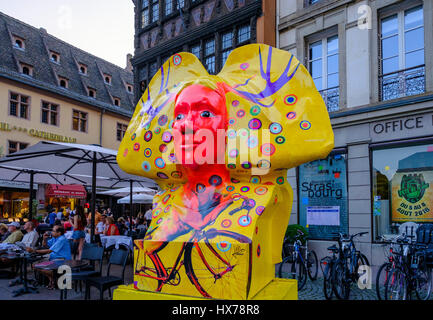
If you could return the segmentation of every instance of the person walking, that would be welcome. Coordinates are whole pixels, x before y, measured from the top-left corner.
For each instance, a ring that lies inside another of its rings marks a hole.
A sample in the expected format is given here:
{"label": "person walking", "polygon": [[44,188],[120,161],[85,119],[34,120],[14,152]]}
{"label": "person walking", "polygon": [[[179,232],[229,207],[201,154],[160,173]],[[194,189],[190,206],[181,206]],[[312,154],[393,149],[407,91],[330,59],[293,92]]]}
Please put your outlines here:
{"label": "person walking", "polygon": [[74,243],[78,243],[78,260],[81,260],[81,257],[85,239],[85,234],[84,229],[87,224],[87,220],[84,211],[83,207],[79,206],[78,206],[76,210],[76,212],[73,217],[73,230],[72,239],[74,239]]}

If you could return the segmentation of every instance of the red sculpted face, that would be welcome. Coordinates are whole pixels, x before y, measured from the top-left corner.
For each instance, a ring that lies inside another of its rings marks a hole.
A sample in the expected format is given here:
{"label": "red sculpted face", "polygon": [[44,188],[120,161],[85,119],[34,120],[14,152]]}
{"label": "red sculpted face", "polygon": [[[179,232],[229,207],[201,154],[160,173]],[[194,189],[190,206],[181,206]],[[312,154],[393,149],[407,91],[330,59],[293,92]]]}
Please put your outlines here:
{"label": "red sculpted face", "polygon": [[[225,97],[220,94],[216,91],[202,85],[193,85],[184,89],[178,96],[176,100],[174,115],[175,121],[173,125],[175,152],[177,158],[180,163],[196,170],[199,165],[206,163],[217,163],[217,158],[218,154],[225,151],[221,147],[221,142],[224,143],[225,130],[227,126],[227,112],[225,104]],[[217,138],[220,134],[220,139]]]}

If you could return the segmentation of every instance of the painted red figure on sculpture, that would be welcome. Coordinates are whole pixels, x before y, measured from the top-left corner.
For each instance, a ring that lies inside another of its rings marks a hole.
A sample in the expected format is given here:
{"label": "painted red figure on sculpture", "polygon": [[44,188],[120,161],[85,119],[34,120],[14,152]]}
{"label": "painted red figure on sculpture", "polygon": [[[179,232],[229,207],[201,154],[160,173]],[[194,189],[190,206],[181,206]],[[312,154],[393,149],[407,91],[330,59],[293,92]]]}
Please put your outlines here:
{"label": "painted red figure on sculpture", "polygon": [[[233,203],[230,193],[225,189],[230,180],[229,173],[224,163],[220,164],[217,161],[218,156],[225,153],[225,149],[219,150],[221,145],[225,147],[225,143],[218,143],[218,129],[224,133],[227,128],[228,119],[224,92],[218,88],[215,90],[199,84],[195,84],[187,87],[178,94],[175,101],[173,132],[176,158],[181,165],[181,169],[187,178],[187,182],[182,188],[183,207],[173,207],[171,215],[166,219],[152,232],[146,235],[145,240],[153,239],[146,244],[144,249],[148,255],[163,249],[165,243],[193,230],[200,230],[214,221],[220,213]],[[209,160],[203,163],[202,158]]]}

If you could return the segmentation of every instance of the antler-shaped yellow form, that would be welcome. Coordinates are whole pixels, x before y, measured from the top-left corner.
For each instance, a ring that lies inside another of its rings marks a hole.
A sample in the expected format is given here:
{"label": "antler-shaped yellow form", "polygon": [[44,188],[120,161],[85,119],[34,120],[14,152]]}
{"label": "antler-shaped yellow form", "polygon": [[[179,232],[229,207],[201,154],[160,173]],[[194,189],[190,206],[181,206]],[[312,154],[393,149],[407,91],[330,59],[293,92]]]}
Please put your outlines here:
{"label": "antler-shaped yellow form", "polygon": [[176,164],[173,143],[173,135],[171,131],[174,119],[174,101],[177,94],[188,85],[199,83],[211,87],[224,88],[226,95],[226,106],[229,114],[225,163],[232,177],[244,178],[253,175],[268,175],[277,170],[288,169],[312,160],[325,157],[334,147],[334,138],[327,109],[310,75],[303,65],[291,53],[262,44],[251,44],[233,50],[221,72],[215,76],[209,75],[200,62],[193,54],[183,52],[176,54],[166,61],[155,75],[138,103],[131,122],[119,148],[117,160],[122,169],[130,173],[144,176],[164,182],[184,182],[185,178]]}

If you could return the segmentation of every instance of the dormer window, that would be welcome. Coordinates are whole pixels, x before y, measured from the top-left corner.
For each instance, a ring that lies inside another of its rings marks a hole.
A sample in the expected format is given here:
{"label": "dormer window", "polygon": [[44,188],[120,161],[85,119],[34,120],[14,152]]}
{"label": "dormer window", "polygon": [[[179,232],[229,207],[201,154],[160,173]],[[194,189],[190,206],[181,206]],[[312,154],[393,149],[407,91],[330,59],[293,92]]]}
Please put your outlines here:
{"label": "dormer window", "polygon": [[58,64],[60,61],[60,55],[58,53],[51,51],[50,54],[50,61],[51,61]]}
{"label": "dormer window", "polygon": [[114,97],[113,96],[113,101],[115,106],[120,106],[120,98]]}
{"label": "dormer window", "polygon": [[107,84],[111,85],[111,81],[112,79],[110,75],[106,74],[102,75],[104,76],[104,80],[105,84]]}
{"label": "dormer window", "polygon": [[79,73],[83,75],[87,75],[87,66],[83,64],[79,64]]}
{"label": "dormer window", "polygon": [[64,88],[68,88],[68,79],[63,77],[58,77],[59,81],[59,86]]}
{"label": "dormer window", "polygon": [[25,43],[24,39],[16,36],[13,36],[13,44],[14,48],[22,50],[25,50]]}
{"label": "dormer window", "polygon": [[19,64],[20,68],[20,72],[25,75],[29,76],[33,76],[33,67],[29,65],[24,63],[21,63]]}
{"label": "dormer window", "polygon": [[88,96],[92,98],[96,98],[96,90],[92,88],[88,87],[87,90],[88,88]]}
{"label": "dormer window", "polygon": [[133,86],[131,84],[127,84],[126,86],[128,93],[133,93]]}

